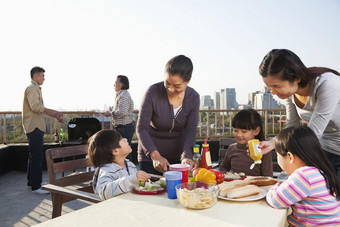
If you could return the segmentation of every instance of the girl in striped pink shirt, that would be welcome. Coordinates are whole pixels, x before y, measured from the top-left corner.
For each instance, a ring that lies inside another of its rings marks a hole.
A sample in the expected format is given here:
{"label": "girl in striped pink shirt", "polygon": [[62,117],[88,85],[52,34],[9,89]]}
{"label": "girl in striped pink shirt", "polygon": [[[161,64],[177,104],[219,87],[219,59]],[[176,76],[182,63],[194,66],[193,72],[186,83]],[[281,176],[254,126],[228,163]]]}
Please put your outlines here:
{"label": "girl in striped pink shirt", "polygon": [[319,141],[313,131],[308,126],[300,126],[283,129],[277,136],[275,147],[277,153],[278,163],[283,170],[291,176],[284,182],[277,184],[269,190],[266,197],[268,204],[275,208],[287,208],[291,206],[292,212],[288,217],[288,222],[290,226],[340,226],[340,180],[337,176],[333,167],[322,151]]}

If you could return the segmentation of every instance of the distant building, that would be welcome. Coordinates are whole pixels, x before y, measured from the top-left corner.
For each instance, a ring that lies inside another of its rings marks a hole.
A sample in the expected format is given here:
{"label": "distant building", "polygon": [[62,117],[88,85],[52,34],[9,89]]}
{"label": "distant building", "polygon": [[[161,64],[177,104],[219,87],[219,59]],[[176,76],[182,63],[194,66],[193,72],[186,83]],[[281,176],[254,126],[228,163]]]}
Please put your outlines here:
{"label": "distant building", "polygon": [[250,106],[249,102],[248,104],[239,104],[238,110],[239,108],[239,110],[246,109],[252,109],[253,108],[251,104]]}
{"label": "distant building", "polygon": [[[283,107],[284,106],[280,104],[274,99],[272,94],[266,86],[262,92],[260,92],[258,91],[253,93],[253,98],[254,96],[253,103],[253,108],[256,109],[278,109]],[[249,101],[250,103],[250,100]]]}
{"label": "distant building", "polygon": [[227,88],[225,89],[221,89],[220,96],[220,109],[225,109],[229,110],[234,109],[238,109],[238,104],[236,100],[236,93],[235,88]]}
{"label": "distant building", "polygon": [[257,92],[252,92],[248,94],[248,105],[251,105],[252,109],[255,105],[255,98],[256,94],[260,94],[261,92],[259,91],[255,91]]}
{"label": "distant building", "polygon": [[220,102],[220,92],[215,92],[214,107],[215,110],[220,110],[221,109]]}
{"label": "distant building", "polygon": [[206,96],[201,96],[200,105],[200,109],[203,110],[210,110],[214,108],[214,100],[210,98],[212,97],[209,95],[204,95]]}

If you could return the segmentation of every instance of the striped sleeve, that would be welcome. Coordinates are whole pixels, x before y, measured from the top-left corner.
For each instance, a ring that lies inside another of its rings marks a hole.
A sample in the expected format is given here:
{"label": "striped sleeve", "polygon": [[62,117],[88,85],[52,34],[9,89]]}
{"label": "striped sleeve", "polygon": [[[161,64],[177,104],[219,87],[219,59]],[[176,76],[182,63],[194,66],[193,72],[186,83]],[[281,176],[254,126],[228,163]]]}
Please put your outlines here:
{"label": "striped sleeve", "polygon": [[117,98],[116,102],[115,109],[112,113],[112,116],[118,117],[127,115],[129,114],[130,102],[131,99],[130,98],[125,92],[122,92]]}
{"label": "striped sleeve", "polygon": [[136,172],[136,168],[130,168],[131,172],[127,173],[126,169],[120,168],[115,168],[114,163],[113,166],[108,165],[107,167],[102,167],[99,172],[98,179],[97,179],[95,191],[99,196],[102,200],[105,200],[127,192],[132,191],[133,185],[138,183]]}
{"label": "striped sleeve", "polygon": [[266,199],[269,205],[275,208],[286,208],[302,200],[303,200],[311,194],[311,186],[307,176],[305,175],[303,171],[295,171],[284,183],[278,184],[271,188],[267,194]]}

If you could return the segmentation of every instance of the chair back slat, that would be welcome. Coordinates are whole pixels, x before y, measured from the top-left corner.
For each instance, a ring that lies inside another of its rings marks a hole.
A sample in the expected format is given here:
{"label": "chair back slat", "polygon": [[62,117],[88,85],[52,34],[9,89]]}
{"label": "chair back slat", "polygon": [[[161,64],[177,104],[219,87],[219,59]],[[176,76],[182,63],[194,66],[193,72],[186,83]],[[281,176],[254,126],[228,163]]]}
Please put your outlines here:
{"label": "chair back slat", "polygon": [[219,142],[220,149],[224,149],[226,148],[231,144],[236,143],[236,139],[234,138],[221,138]]}
{"label": "chair back slat", "polygon": [[223,161],[225,156],[227,152],[227,149],[231,144],[236,143],[236,139],[234,138],[221,138],[219,141],[219,156],[218,165],[220,165],[222,161]]}
{"label": "chair back slat", "polygon": [[84,145],[81,145],[65,147],[55,148],[49,149],[45,152],[49,152],[52,159],[63,158],[80,155],[86,155],[87,153],[88,144]]}
{"label": "chair back slat", "polygon": [[[91,181],[94,173],[94,171],[90,171],[90,172],[77,173],[76,175],[71,175],[73,174],[64,177],[58,178],[56,178],[55,184],[59,186],[63,186],[63,187],[67,186],[80,184],[84,182]],[[87,184],[86,187],[88,186]]]}
{"label": "chair back slat", "polygon": [[85,158],[80,159],[72,160],[61,162],[54,163],[53,168],[55,170],[53,170],[55,174],[63,172],[66,172],[75,170],[84,169],[87,167],[91,166],[89,159],[84,157]]}

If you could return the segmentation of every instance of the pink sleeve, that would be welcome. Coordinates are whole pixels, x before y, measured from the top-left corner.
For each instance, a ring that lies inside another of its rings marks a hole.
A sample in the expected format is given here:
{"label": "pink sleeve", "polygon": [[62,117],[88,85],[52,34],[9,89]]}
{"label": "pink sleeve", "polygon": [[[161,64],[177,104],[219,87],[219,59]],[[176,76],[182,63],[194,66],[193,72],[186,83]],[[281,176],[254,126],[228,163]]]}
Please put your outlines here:
{"label": "pink sleeve", "polygon": [[286,208],[304,199],[310,195],[311,187],[310,183],[308,180],[307,176],[305,176],[303,171],[295,171],[285,182],[276,184],[275,186],[271,188],[267,194],[266,199],[269,205],[275,208]]}

